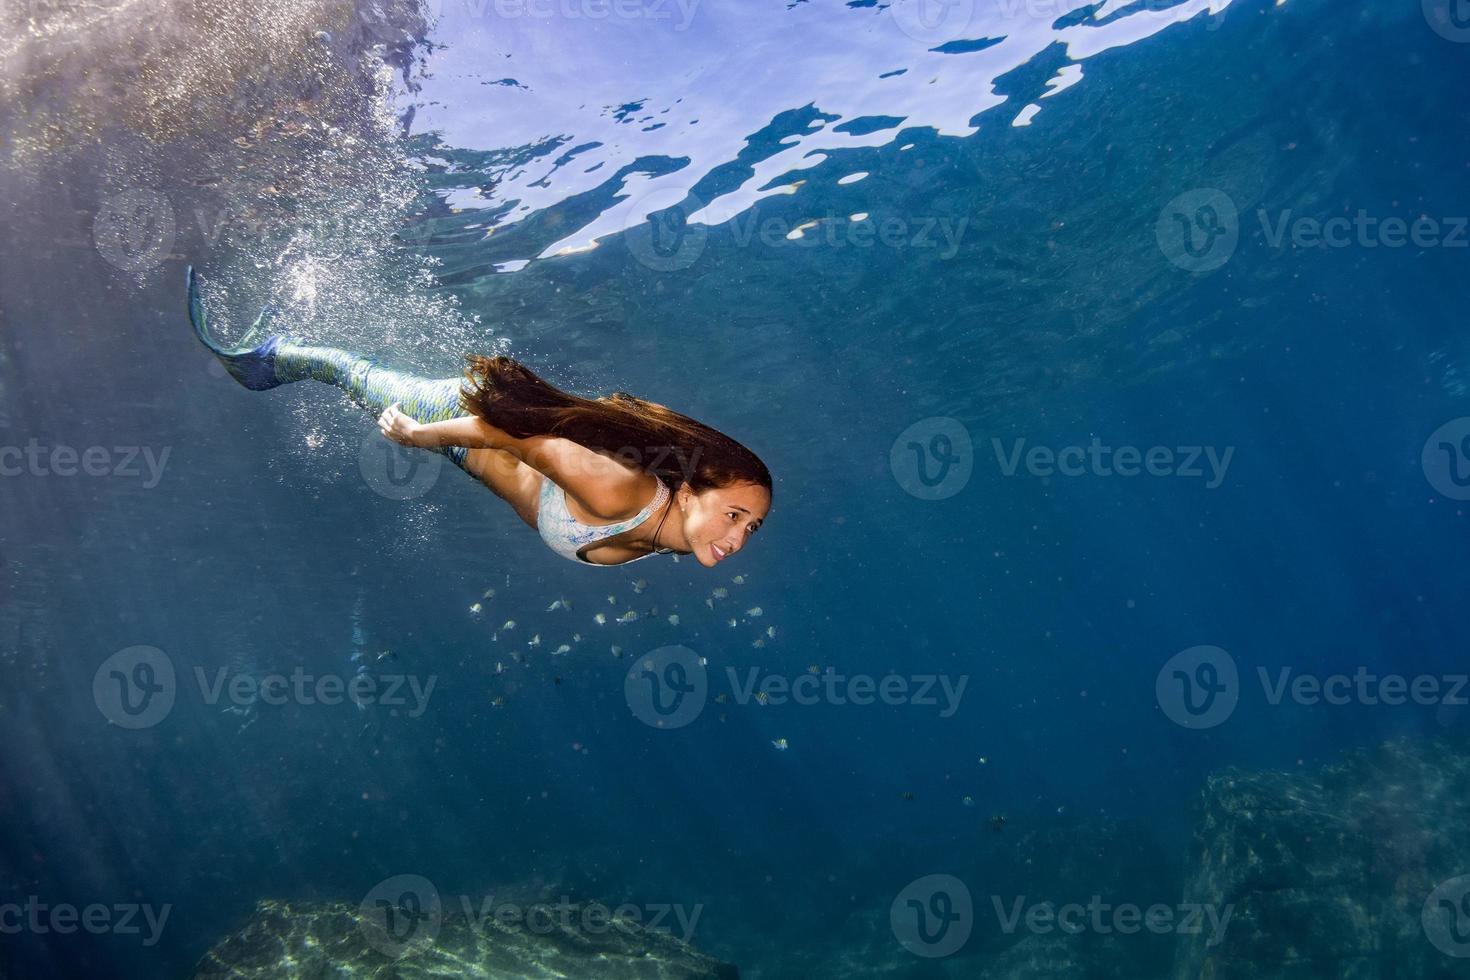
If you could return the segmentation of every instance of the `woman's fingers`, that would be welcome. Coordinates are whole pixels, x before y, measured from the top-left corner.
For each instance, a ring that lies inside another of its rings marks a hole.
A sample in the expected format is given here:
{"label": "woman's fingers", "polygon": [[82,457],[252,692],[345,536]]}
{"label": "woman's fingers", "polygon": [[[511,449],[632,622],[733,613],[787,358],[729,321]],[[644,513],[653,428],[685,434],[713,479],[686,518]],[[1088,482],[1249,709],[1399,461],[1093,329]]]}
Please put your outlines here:
{"label": "woman's fingers", "polygon": [[396,402],[384,409],[377,420],[381,432],[389,439],[396,442],[403,442],[406,434],[403,430],[407,427],[403,423],[403,416],[399,408],[400,403]]}

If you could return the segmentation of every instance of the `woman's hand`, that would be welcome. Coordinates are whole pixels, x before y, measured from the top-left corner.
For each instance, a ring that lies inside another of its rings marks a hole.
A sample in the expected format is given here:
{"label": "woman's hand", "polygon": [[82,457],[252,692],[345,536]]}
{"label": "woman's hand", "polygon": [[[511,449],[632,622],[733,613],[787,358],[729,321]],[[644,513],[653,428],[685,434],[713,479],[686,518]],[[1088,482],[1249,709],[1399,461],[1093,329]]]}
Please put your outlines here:
{"label": "woman's hand", "polygon": [[385,437],[398,444],[410,447],[421,447],[418,435],[423,426],[399,410],[399,403],[395,402],[383,411],[378,420],[378,426]]}

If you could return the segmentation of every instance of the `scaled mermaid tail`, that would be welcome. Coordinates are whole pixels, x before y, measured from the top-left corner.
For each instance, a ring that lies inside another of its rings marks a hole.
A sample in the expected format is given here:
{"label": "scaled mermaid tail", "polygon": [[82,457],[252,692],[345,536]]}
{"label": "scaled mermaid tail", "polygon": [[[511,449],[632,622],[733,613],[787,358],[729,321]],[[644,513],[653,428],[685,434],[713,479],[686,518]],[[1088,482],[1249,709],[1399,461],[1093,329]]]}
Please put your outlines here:
{"label": "scaled mermaid tail", "polygon": [[[197,335],[239,383],[252,390],[264,390],[295,381],[311,379],[339,387],[375,417],[395,402],[407,416],[423,424],[464,416],[460,401],[462,382],[459,378],[427,379],[381,367],[376,362],[337,348],[305,345],[285,335],[275,334],[261,340],[273,312],[266,308],[236,348],[224,349],[211,338],[192,266],[187,273],[190,317]],[[463,468],[467,452],[464,447],[444,447],[437,450]]]}

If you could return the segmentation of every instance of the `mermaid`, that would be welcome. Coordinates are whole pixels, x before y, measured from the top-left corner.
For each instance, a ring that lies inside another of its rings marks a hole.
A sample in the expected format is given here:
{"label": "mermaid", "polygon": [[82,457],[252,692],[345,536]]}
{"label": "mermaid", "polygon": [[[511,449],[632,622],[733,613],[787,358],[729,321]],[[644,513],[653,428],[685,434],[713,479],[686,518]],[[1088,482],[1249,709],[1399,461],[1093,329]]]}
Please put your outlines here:
{"label": "mermaid", "polygon": [[265,309],[236,348],[224,348],[212,338],[192,266],[187,273],[189,317],[198,336],[242,386],[255,391],[309,379],[337,386],[375,415],[383,435],[399,445],[441,453],[496,494],[560,556],[588,565],[617,565],[658,554],[687,554],[711,568],[742,549],[767,516],[772,500],[772,479],[766,466],[753,452],[719,431],[661,405],[621,392],[592,400],[561,391],[511,357],[468,355],[464,378],[426,379],[382,367],[373,361],[336,348],[308,345],[280,333],[268,333],[273,312]]}

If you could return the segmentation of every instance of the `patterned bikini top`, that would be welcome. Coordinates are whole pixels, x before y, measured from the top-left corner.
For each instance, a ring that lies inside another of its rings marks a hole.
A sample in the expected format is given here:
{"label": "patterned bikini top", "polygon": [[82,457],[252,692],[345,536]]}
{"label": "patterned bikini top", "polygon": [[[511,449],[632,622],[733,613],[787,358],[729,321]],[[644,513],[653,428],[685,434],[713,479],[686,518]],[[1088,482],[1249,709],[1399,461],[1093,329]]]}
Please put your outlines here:
{"label": "patterned bikini top", "polygon": [[[537,519],[537,530],[544,542],[555,552],[565,558],[585,564],[596,564],[581,557],[578,551],[587,546],[640,526],[668,501],[670,492],[666,484],[655,475],[657,486],[655,495],[649,504],[632,517],[615,523],[603,525],[586,525],[571,515],[567,507],[565,490],[548,477],[543,477]],[[635,561],[664,551],[656,551],[630,560]]]}

